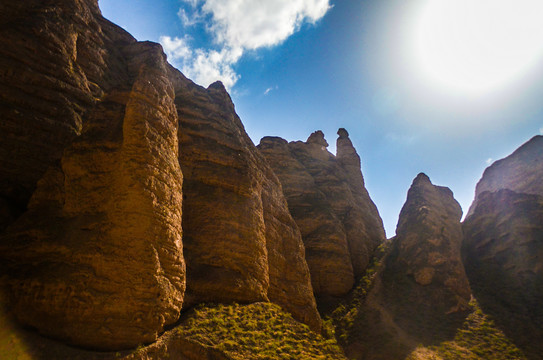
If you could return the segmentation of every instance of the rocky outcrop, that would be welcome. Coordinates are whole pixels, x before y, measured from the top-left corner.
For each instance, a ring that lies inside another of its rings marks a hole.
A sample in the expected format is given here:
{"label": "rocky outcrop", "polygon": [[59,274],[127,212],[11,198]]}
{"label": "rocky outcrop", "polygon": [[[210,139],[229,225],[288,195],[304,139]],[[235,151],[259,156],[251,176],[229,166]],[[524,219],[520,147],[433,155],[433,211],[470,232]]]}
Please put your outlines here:
{"label": "rocky outcrop", "polygon": [[119,49],[136,41],[130,35],[101,17],[96,1],[88,0],[66,1],[41,1],[31,0],[22,2],[3,1],[0,5],[0,35],[3,39],[0,51],[0,118],[0,185],[0,231],[24,211],[37,183],[51,164],[59,159],[63,151],[82,130],[86,111],[110,89],[126,81],[128,74]]}
{"label": "rocky outcrop", "polygon": [[543,349],[539,340],[543,335],[543,312],[540,305],[543,300],[543,187],[541,180],[543,173],[543,137],[536,136],[509,156],[496,162],[486,170],[478,184],[474,202],[463,225],[465,236],[463,248],[464,263],[475,295],[478,299],[483,309],[493,315],[499,325],[530,358],[539,359]]}
{"label": "rocky outcrop", "polygon": [[187,87],[178,92],[176,99],[180,122],[179,134],[180,148],[179,160],[185,177],[184,188],[184,211],[183,218],[185,255],[187,264],[187,303],[192,304],[205,301],[224,302],[241,302],[272,301],[282,306],[300,320],[308,324],[314,329],[320,329],[320,318],[316,310],[308,269],[304,257],[304,248],[298,228],[290,215],[277,178],[246,133],[228,94],[221,83],[214,83],[207,90],[199,87]]}
{"label": "rocky outcrop", "polygon": [[[322,324],[317,312],[300,233],[290,215],[277,178],[245,132],[225,89],[219,82],[205,89],[193,83],[168,64],[159,44],[135,41],[130,35],[101,17],[96,0],[56,0],[47,2],[30,1],[0,4],[1,32],[7,44],[0,51],[1,74],[0,114],[3,118],[0,135],[0,231],[7,228],[0,236],[2,284],[9,298],[10,310],[18,321],[46,335],[77,346],[114,351],[154,341],[164,328],[178,320],[182,305],[186,308],[201,301],[226,302],[274,301],[317,331]],[[186,286],[183,242],[186,248],[189,275]],[[181,238],[182,220],[186,238]],[[185,212],[180,213],[183,196]],[[184,304],[185,285],[189,290]],[[181,166],[186,173],[184,186]]]}
{"label": "rocky outcrop", "polygon": [[440,338],[445,338],[456,330],[456,326],[462,320],[469,303],[471,292],[461,259],[462,231],[460,221],[462,213],[461,209],[449,188],[433,185],[425,174],[420,173],[414,180],[408,193],[406,202],[401,210],[396,235],[392,241],[390,249],[384,260],[384,267],[379,276],[381,285],[374,289],[375,293],[371,295],[392,318],[399,329],[417,342],[428,343]]}
{"label": "rocky outcrop", "polygon": [[[33,132],[55,133],[58,126],[70,132],[47,150],[31,144],[26,147],[23,176],[28,182],[26,191],[32,188],[31,180],[40,174],[29,162],[43,160],[42,168],[61,152],[60,160],[52,164],[40,179],[24,214],[11,225],[0,240],[2,269],[12,311],[21,323],[36,328],[39,332],[75,345],[100,349],[124,349],[155,340],[164,327],[178,320],[185,287],[185,269],[182,252],[181,233],[182,175],[177,161],[178,151],[177,132],[178,124],[171,70],[159,45],[132,41],[116,45],[115,69],[108,69],[106,62],[96,60],[113,46],[111,28],[100,16],[96,7],[83,2],[30,7],[21,13],[31,13],[38,20],[34,32],[38,32],[51,11],[62,20],[62,26],[53,27],[39,45],[36,52],[57,52],[59,46],[80,46],[62,62],[55,57],[51,71],[74,71],[80,82],[69,86],[47,73],[32,78],[34,69],[24,73],[17,86],[27,91],[44,88],[42,81],[52,81],[51,88],[35,93],[36,97],[47,96],[50,102],[22,97],[22,101],[37,101],[28,111],[20,114],[28,124],[28,138],[13,138],[23,146],[32,139]],[[115,86],[107,83],[90,85],[94,77],[114,70],[123,66],[123,82]],[[10,106],[12,113],[21,105],[17,97]],[[79,100],[85,90],[90,98],[84,103]],[[62,147],[69,138],[73,142],[62,151]],[[124,33],[117,28],[118,36],[126,40]],[[73,21],[63,16],[75,14]],[[47,121],[45,115],[53,117],[54,121]],[[58,116],[69,112],[73,117]],[[40,105],[45,113],[38,115]],[[39,63],[39,69],[48,63]]]}
{"label": "rocky outcrop", "polygon": [[534,137],[520,147],[509,156],[495,162],[485,170],[483,175],[476,187],[475,198],[466,217],[471,216],[478,203],[478,197],[486,191],[495,192],[501,189],[508,189],[518,193],[533,194],[543,196],[543,181],[541,181],[541,174],[543,174],[543,136],[539,135]]}
{"label": "rocky outcrop", "polygon": [[374,250],[385,238],[382,222],[377,210],[366,191],[360,168],[360,160],[345,130],[339,129],[338,153],[335,157],[325,149],[328,145],[321,131],[313,132],[305,143],[300,141],[288,143],[279,137],[264,137],[258,147],[268,161],[279,178],[292,216],[300,228],[305,245],[307,262],[309,266],[314,291],[317,296],[331,295],[336,296],[344,295],[352,288],[355,279],[363,274]]}

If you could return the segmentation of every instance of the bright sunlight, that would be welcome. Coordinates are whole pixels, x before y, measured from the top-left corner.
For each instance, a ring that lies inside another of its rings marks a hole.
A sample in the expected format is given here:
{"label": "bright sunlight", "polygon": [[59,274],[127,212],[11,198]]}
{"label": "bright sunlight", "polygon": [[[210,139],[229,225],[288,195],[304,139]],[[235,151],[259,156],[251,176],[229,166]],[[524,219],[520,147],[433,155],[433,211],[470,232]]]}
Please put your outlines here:
{"label": "bright sunlight", "polygon": [[433,86],[456,93],[473,96],[484,95],[495,90],[500,90],[529,75],[531,69],[543,59],[543,0],[426,0],[421,2],[414,24],[412,38],[414,60],[428,82]]}

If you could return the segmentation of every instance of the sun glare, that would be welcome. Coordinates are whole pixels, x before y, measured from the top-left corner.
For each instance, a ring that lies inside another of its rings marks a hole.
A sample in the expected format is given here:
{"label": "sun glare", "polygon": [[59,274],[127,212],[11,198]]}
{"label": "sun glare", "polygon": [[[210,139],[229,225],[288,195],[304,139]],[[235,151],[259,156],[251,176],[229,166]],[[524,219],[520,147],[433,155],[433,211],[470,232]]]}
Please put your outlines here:
{"label": "sun glare", "polygon": [[416,17],[412,39],[413,54],[416,65],[430,84],[446,90],[468,95],[482,95],[495,90],[499,90],[520,79],[543,60],[543,1],[539,0],[424,0],[421,4]]}

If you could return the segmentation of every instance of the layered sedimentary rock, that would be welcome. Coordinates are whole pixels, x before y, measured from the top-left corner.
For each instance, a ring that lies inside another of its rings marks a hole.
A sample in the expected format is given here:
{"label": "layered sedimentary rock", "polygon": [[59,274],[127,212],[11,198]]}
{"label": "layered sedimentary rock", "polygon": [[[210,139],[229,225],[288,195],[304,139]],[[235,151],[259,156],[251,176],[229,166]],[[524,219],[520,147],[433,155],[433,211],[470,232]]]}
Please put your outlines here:
{"label": "layered sedimentary rock", "polygon": [[329,295],[338,296],[347,293],[353,286],[355,277],[359,277],[363,273],[376,246],[385,239],[382,222],[375,206],[368,195],[360,169],[360,160],[345,130],[339,129],[338,153],[336,158],[325,149],[328,145],[321,130],[311,134],[306,142],[289,142],[277,137],[264,137],[258,146],[280,179],[292,215],[301,230],[306,250],[306,257],[310,270],[313,287],[316,295]]}
{"label": "layered sedimentary rock", "polygon": [[463,251],[466,270],[474,291],[483,309],[492,314],[503,329],[527,355],[536,359],[543,351],[539,340],[543,334],[543,312],[540,305],[543,300],[543,184],[541,180],[543,173],[543,137],[536,136],[505,159],[499,160],[487,169],[478,184],[474,202],[463,225],[465,236]]}
{"label": "layered sedimentary rock", "polygon": [[[120,67],[124,68],[123,82],[115,86],[104,81],[102,87],[93,92],[101,98],[80,104],[77,91],[52,80],[46,74],[41,77],[50,80],[56,85],[37,96],[57,97],[65,102],[50,109],[57,123],[68,120],[61,115],[75,107],[81,114],[70,113],[77,119],[80,135],[64,150],[59,160],[51,165],[39,181],[28,205],[28,210],[10,226],[0,240],[3,274],[12,312],[21,323],[36,328],[39,332],[80,346],[102,349],[120,349],[155,340],[164,327],[178,319],[182,304],[185,285],[185,268],[182,254],[181,225],[182,176],[178,162],[177,113],[174,103],[174,85],[170,77],[171,70],[159,45],[132,41],[114,44],[115,31],[126,40],[124,33],[101,20],[97,7],[81,2],[65,4],[59,2],[52,6],[28,5],[30,13],[43,20],[51,12],[65,16],[75,13],[75,20],[61,18],[63,26],[53,27],[39,46],[37,52],[70,42],[63,31],[72,30],[74,45],[93,43],[92,53],[87,55],[84,44],[74,56],[89,68],[88,77],[83,66],[74,71],[74,57],[69,64],[55,63],[55,67],[77,72],[82,84],[88,87],[93,76],[104,76]],[[37,116],[37,110],[32,114],[24,113],[28,134],[55,131],[57,125]],[[53,158],[58,155],[63,144],[59,143],[46,150],[30,145],[26,149],[29,153],[25,168],[42,156]],[[113,69],[97,59],[113,45],[116,65]],[[36,75],[38,80],[25,77],[18,85],[27,91],[34,86],[41,89],[40,76]],[[39,174],[22,172],[29,182]],[[37,21],[35,32],[39,32],[43,24]],[[49,103],[36,101],[39,106],[54,106]],[[42,121],[53,128],[42,129]],[[84,29],[95,30],[91,37]],[[19,106],[15,98],[11,110]],[[27,142],[31,138],[19,139],[13,141]]]}
{"label": "layered sedimentary rock", "polygon": [[393,317],[397,325],[412,337],[422,342],[447,335],[448,330],[456,330],[453,326],[458,317],[462,318],[462,312],[468,308],[471,292],[461,259],[462,231],[460,221],[462,212],[460,207],[449,188],[433,185],[425,174],[420,173],[414,180],[408,193],[407,199],[400,213],[396,236],[392,241],[391,248],[384,261],[384,268],[380,275],[381,287],[377,295],[385,308]]}
{"label": "layered sedimentary rock", "polygon": [[109,89],[125,81],[127,76],[126,66],[120,60],[119,47],[135,42],[129,34],[105,20],[101,17],[96,1],[30,1],[20,2],[2,1],[0,5],[0,34],[2,41],[0,54],[0,145],[0,231],[24,211],[37,182],[52,163],[60,158],[62,152],[82,130],[84,113]]}
{"label": "layered sedimentary rock", "polygon": [[228,94],[221,83],[214,83],[207,90],[200,87],[187,87],[179,92],[176,99],[179,115],[180,163],[185,176],[184,189],[184,212],[183,217],[185,254],[187,265],[187,303],[192,304],[205,301],[224,302],[236,301],[241,302],[272,301],[282,306],[298,319],[307,323],[314,329],[320,329],[320,318],[316,310],[308,269],[304,257],[304,248],[298,228],[290,215],[277,178],[246,133]]}

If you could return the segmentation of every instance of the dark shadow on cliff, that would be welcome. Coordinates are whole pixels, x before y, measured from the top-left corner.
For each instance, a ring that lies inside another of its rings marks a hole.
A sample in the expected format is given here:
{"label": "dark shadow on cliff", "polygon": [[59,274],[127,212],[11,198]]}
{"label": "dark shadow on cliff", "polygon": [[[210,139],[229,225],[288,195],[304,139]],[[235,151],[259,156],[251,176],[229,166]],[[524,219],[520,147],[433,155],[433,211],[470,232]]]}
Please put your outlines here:
{"label": "dark shadow on cliff", "polygon": [[[448,303],[439,304],[436,300],[441,291],[439,286],[414,287],[412,277],[406,276],[399,263],[394,249],[385,250],[388,243],[380,247],[365,275],[357,283],[356,287],[330,315],[336,328],[336,337],[344,349],[349,359],[379,360],[404,360],[419,346],[436,346],[443,342],[453,340],[459,329],[463,324],[470,310],[457,311],[446,315],[442,308],[452,305]],[[384,289],[383,283],[394,284],[393,288]],[[388,255],[383,260],[384,252],[388,251]]]}
{"label": "dark shadow on cliff", "polygon": [[483,311],[492,317],[497,325],[504,333],[531,360],[543,359],[543,309],[541,305],[543,300],[543,272],[541,266],[543,255],[543,197],[533,194],[518,193],[507,189],[503,189],[496,192],[485,191],[479,195],[472,213],[463,224],[465,238],[462,251],[466,270],[474,295],[478,300]]}
{"label": "dark shadow on cliff", "polygon": [[543,359],[543,321],[543,309],[539,299],[543,299],[543,282],[534,278],[533,274],[525,274],[522,290],[513,286],[514,281],[507,274],[500,272],[498,266],[493,269],[485,269],[484,277],[476,266],[472,266],[466,269],[471,282],[474,295],[478,300],[482,310],[493,319],[498,328],[520,349],[529,360],[539,360]]}

